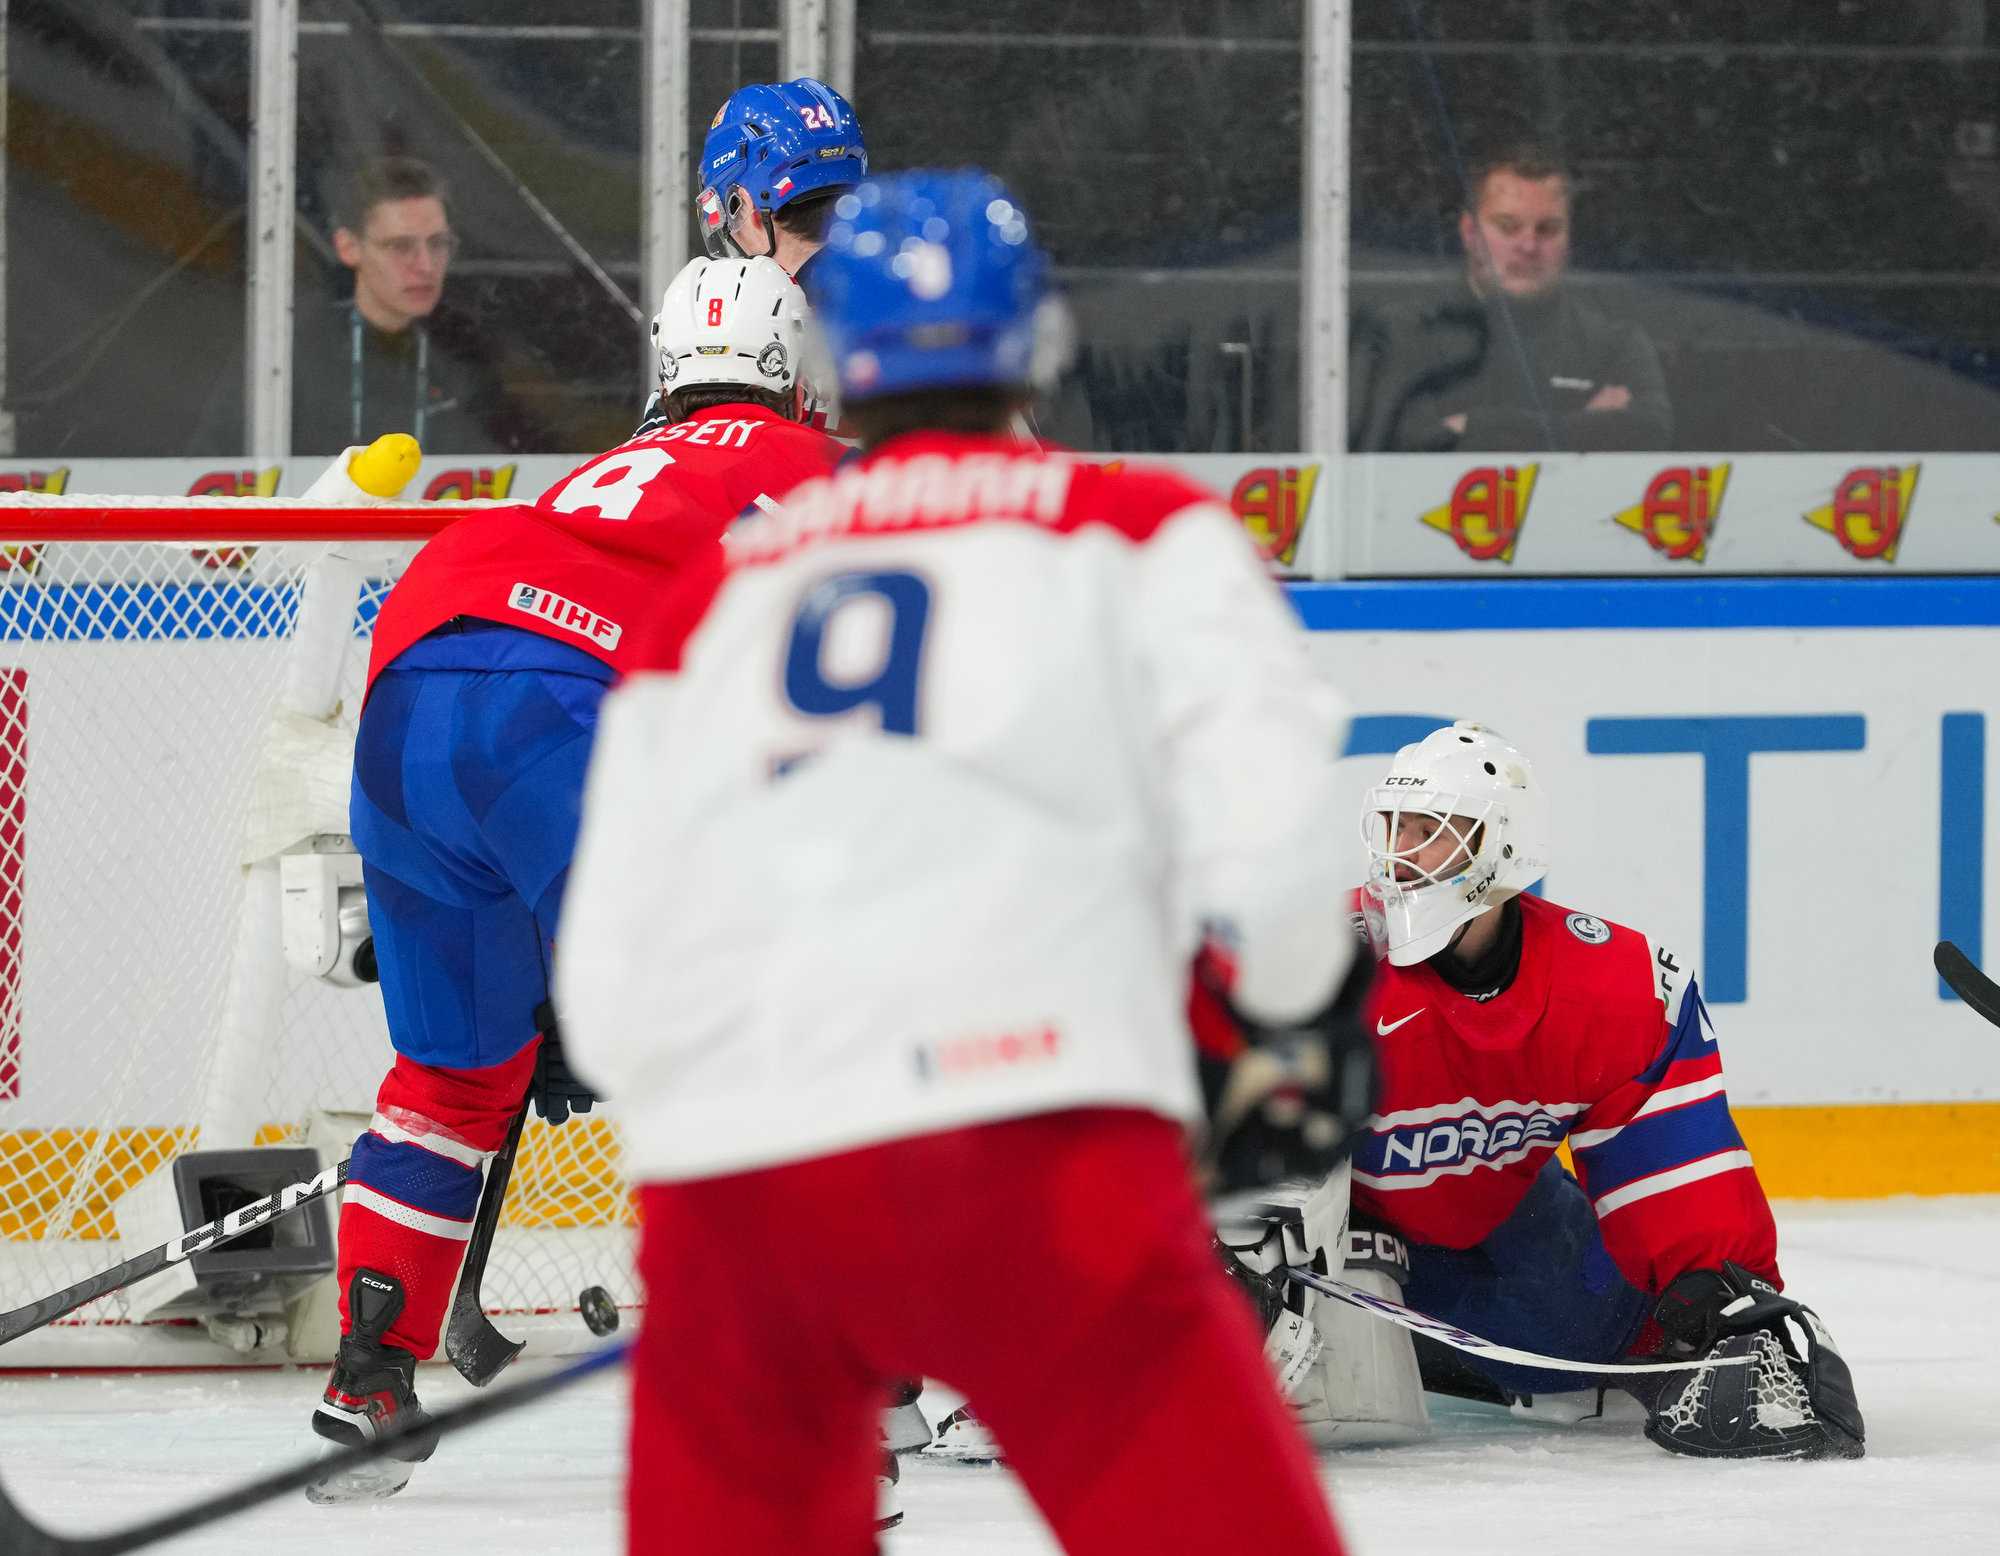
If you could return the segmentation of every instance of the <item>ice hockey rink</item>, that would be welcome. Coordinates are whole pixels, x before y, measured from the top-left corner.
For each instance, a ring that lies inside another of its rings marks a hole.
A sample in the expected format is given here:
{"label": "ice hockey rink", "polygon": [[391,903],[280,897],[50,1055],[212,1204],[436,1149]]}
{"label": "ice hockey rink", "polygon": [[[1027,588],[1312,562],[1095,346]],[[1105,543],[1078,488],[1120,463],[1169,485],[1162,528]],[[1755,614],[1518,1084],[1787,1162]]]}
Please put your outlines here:
{"label": "ice hockey rink", "polygon": [[[1868,1427],[1868,1457],[1856,1463],[1716,1463],[1669,1457],[1644,1441],[1637,1425],[1554,1427],[1486,1407],[1435,1400],[1433,1440],[1420,1446],[1349,1452],[1320,1461],[1351,1549],[1364,1553],[1528,1553],[1560,1548],[1684,1556],[1688,1552],[1992,1551],[2000,1534],[2000,1361],[1990,1337],[2000,1290],[2000,1197],[1780,1204],[1781,1255],[1788,1280],[1818,1306],[1852,1364]],[[106,1531],[312,1451],[306,1422],[322,1380],[316,1370],[62,1377],[13,1373],[0,1382],[0,1467],[9,1490],[32,1516],[65,1533]],[[358,1507],[318,1509],[295,1497],[197,1532],[160,1549],[256,1555],[306,1542],[323,1556],[411,1549],[507,1553],[606,1553],[619,1549],[624,1379],[614,1376],[447,1442],[396,1500]],[[881,1542],[891,1556],[1023,1556],[1057,1549],[1006,1470],[904,1460],[905,1524]],[[468,1391],[448,1368],[429,1367],[419,1380],[427,1401],[442,1404]],[[1117,1433],[1119,1401],[1104,1400],[1105,1431]]]}

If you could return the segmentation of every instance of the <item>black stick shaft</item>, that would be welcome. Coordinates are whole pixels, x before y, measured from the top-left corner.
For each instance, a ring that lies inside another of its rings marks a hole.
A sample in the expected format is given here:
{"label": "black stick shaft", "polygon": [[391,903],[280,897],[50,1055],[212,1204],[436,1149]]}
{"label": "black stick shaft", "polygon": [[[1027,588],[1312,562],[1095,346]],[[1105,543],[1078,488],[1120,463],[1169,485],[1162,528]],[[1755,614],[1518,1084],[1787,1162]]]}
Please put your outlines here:
{"label": "black stick shaft", "polygon": [[2000,986],[1987,978],[1965,953],[1950,941],[1939,941],[1934,951],[1934,966],[1940,977],[1972,1009],[1990,1023],[2000,1026]]}
{"label": "black stick shaft", "polygon": [[482,1190],[447,1325],[444,1346],[447,1358],[474,1386],[485,1387],[522,1349],[524,1343],[510,1340],[490,1323],[480,1291],[521,1138],[532,1103],[532,1089],[513,1121],[503,1147],[490,1166]]}
{"label": "black stick shaft", "polygon": [[551,1374],[470,1398],[402,1431],[392,1431],[368,1443],[343,1448],[260,1477],[238,1487],[123,1529],[90,1536],[64,1536],[33,1522],[0,1488],[0,1556],[115,1556],[206,1525],[383,1456],[404,1436],[423,1434],[443,1436],[537,1402],[625,1360],[630,1342],[605,1347]]}
{"label": "black stick shaft", "polygon": [[339,1190],[346,1181],[348,1162],[344,1160],[313,1178],[287,1187],[98,1274],[20,1308],[0,1314],[0,1345],[33,1331],[97,1299],[127,1287],[193,1255],[206,1252]]}

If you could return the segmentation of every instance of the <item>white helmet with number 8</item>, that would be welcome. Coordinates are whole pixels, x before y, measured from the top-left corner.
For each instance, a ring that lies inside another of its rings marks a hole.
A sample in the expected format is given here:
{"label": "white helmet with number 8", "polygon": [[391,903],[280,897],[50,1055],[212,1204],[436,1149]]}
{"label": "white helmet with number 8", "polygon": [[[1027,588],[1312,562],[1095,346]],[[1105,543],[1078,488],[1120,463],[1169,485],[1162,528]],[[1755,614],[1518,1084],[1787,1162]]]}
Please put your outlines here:
{"label": "white helmet with number 8", "polygon": [[670,283],[651,332],[660,357],[662,394],[669,395],[691,388],[726,385],[753,387],[788,399],[795,412],[807,345],[806,332],[810,309],[800,286],[770,258],[694,259]]}
{"label": "white helmet with number 8", "polygon": [[1365,912],[1371,935],[1386,945],[1388,960],[1398,966],[1419,963],[1447,947],[1462,926],[1528,888],[1547,872],[1550,808],[1527,757],[1499,736],[1472,721],[1460,721],[1398,751],[1388,775],[1367,793],[1361,825],[1369,856]]}

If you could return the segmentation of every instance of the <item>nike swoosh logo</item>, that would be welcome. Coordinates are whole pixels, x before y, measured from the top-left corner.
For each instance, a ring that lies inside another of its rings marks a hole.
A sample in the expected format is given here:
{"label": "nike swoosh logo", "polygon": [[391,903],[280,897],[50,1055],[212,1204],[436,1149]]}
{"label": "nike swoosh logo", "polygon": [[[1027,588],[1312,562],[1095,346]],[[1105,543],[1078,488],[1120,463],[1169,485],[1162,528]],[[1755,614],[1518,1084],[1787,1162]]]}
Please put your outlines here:
{"label": "nike swoosh logo", "polygon": [[1424,1007],[1394,1022],[1385,1024],[1378,1018],[1376,1030],[1378,1035],[1387,1035],[1420,1015],[1428,1007]]}

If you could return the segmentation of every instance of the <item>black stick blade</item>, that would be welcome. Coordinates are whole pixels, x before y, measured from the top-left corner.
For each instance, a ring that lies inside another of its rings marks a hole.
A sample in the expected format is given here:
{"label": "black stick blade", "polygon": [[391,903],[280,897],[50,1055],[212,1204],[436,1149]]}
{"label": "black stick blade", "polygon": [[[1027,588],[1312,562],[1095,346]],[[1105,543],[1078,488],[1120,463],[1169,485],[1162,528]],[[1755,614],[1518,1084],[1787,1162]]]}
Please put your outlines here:
{"label": "black stick blade", "polygon": [[466,1291],[462,1285],[454,1303],[447,1329],[445,1349],[447,1357],[459,1373],[476,1387],[486,1387],[522,1350],[526,1342],[510,1340],[491,1323],[484,1311],[477,1291]]}
{"label": "black stick blade", "polygon": [[1934,966],[1939,976],[1971,1008],[1990,1023],[2000,1026],[2000,986],[1985,976],[1957,946],[1949,941],[1939,941],[1934,952]]}

